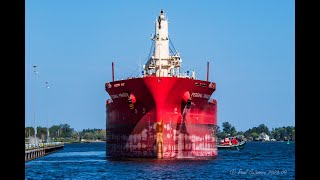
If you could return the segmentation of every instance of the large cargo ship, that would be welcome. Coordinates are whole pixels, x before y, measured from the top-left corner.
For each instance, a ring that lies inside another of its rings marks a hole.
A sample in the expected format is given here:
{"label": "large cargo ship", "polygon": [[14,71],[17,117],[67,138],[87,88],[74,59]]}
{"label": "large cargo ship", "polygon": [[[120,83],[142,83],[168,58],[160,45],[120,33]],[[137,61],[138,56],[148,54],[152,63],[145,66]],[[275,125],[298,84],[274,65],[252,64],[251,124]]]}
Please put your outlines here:
{"label": "large cargo ship", "polygon": [[162,9],[160,14],[156,20],[155,25],[155,34],[151,37],[153,41],[152,48],[150,52],[148,60],[144,66],[140,77],[128,78],[124,80],[114,80],[114,64],[112,61],[112,81],[105,84],[105,89],[109,94],[111,98],[106,100],[106,128],[107,132],[106,149],[106,153],[107,157],[120,158],[153,158],[157,159],[200,158],[215,158],[218,154],[216,145],[217,105],[217,101],[210,98],[212,94],[216,89],[216,84],[213,82],[209,82],[209,62],[207,65],[207,80],[198,80],[195,76],[195,72],[181,72],[181,65],[182,59],[171,43],[168,33],[168,21]]}

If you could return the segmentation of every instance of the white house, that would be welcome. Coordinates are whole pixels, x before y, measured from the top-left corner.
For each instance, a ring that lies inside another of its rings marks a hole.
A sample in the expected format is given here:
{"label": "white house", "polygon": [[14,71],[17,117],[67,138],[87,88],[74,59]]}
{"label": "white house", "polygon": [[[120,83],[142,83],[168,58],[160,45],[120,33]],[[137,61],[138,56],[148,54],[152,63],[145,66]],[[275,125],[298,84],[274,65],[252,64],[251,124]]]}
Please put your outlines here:
{"label": "white house", "polygon": [[268,135],[265,133],[261,133],[260,136],[259,136],[262,141],[270,141],[270,139],[269,135]]}

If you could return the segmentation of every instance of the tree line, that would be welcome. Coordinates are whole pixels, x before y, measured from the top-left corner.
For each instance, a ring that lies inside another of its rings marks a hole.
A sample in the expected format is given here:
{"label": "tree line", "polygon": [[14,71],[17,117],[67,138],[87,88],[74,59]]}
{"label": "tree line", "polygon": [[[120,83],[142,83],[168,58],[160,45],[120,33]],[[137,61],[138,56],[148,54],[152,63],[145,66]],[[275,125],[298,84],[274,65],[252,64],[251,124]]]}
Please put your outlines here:
{"label": "tree line", "polygon": [[260,124],[259,126],[251,128],[244,132],[235,130],[237,129],[228,122],[223,122],[222,125],[222,131],[219,126],[217,132],[217,137],[221,139],[231,135],[232,137],[236,136],[240,138],[244,138],[248,140],[258,140],[256,141],[263,140],[266,136],[267,135],[271,141],[271,139],[272,139],[276,141],[281,141],[290,140],[294,141],[295,139],[295,127],[293,126],[285,126],[276,128],[272,128],[270,132],[269,128],[264,124]]}
{"label": "tree line", "polygon": [[[51,142],[53,141],[66,142],[79,142],[83,140],[86,141],[94,141],[98,140],[105,141],[106,137],[106,131],[102,129],[84,129],[81,131],[77,131],[70,127],[70,125],[66,124],[62,124],[58,125],[54,125],[49,128],[49,134],[47,134],[48,131],[46,127],[43,127],[39,126],[35,129],[37,129],[37,138],[38,138],[45,142],[47,141],[48,137]],[[35,132],[33,127],[25,127],[25,138],[27,139],[31,137],[34,137],[34,132]]]}
{"label": "tree line", "polygon": [[[295,126],[285,126],[276,128],[272,128],[270,132],[269,128],[266,125],[262,124],[256,127],[250,128],[245,132],[239,131],[233,126],[228,122],[222,122],[222,130],[218,125],[217,132],[217,137],[222,139],[228,136],[232,136],[232,137],[236,136],[241,139],[252,140],[258,140],[256,141],[262,140],[266,135],[269,136],[269,139],[273,139],[276,141],[295,140]],[[50,141],[74,142],[87,141],[94,141],[98,140],[105,141],[106,139],[106,129],[84,129],[81,131],[77,131],[72,128],[67,124],[61,124],[59,125],[54,125],[49,128],[49,137]],[[45,142],[47,141],[47,128],[39,126],[37,128],[37,138],[38,138]],[[27,139],[34,136],[34,127],[25,127],[25,138]]]}

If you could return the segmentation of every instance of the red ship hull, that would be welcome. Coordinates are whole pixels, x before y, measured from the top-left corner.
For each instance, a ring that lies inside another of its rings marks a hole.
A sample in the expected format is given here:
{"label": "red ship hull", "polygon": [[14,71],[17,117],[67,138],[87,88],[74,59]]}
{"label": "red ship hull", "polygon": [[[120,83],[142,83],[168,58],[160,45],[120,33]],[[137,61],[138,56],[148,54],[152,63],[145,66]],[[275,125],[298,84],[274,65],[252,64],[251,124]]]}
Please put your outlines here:
{"label": "red ship hull", "polygon": [[106,153],[107,157],[127,157],[172,158],[215,158],[218,154],[216,144],[216,136],[215,132],[217,123],[217,100],[209,99],[211,95],[215,90],[215,83],[211,83],[207,81],[196,80],[187,78],[169,77],[159,77],[149,76],[149,77],[129,79],[120,81],[116,81],[104,84],[106,89],[112,99],[107,100],[106,105],[107,110],[106,125],[107,134],[106,147]]}

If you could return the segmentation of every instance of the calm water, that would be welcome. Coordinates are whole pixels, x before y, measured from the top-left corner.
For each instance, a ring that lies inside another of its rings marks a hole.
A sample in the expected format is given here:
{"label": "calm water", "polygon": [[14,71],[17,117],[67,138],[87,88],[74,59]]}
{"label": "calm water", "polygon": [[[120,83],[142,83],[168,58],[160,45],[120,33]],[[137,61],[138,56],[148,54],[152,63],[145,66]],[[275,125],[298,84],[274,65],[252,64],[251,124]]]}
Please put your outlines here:
{"label": "calm water", "polygon": [[146,160],[124,161],[118,161],[106,160],[105,155],[105,143],[65,144],[64,149],[55,153],[25,163],[25,179],[120,179],[210,179],[214,178],[225,179],[242,179],[247,178],[258,179],[295,179],[295,143],[288,144],[285,142],[248,142],[243,150],[219,150],[219,155],[217,159],[211,160]]}

